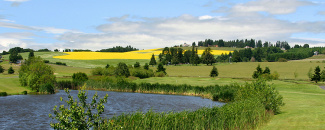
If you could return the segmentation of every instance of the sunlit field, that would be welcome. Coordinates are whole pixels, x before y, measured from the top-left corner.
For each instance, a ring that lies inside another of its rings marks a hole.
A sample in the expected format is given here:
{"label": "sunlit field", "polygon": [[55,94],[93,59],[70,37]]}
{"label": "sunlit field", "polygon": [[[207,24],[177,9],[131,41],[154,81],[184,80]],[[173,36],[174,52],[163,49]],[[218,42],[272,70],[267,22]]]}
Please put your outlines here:
{"label": "sunlit field", "polygon": [[[152,56],[152,54],[156,55],[156,56],[160,54],[162,52],[160,47],[156,49],[151,49],[135,51],[127,52],[64,52],[69,55],[54,56],[53,58],[64,59],[86,60],[90,60],[107,59],[150,59]],[[212,50],[212,54],[216,55],[220,55],[223,53],[227,53],[227,54],[232,51],[222,50]],[[202,54],[204,50],[198,50],[198,55]]]}

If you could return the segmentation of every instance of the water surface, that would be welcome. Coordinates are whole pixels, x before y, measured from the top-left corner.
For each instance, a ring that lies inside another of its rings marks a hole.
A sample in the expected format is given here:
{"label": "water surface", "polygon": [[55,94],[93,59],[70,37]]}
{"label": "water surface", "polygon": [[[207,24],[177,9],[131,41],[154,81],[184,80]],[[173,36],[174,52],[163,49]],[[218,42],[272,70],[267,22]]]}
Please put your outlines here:
{"label": "water surface", "polygon": [[[50,112],[53,116],[53,109],[55,105],[59,106],[65,103],[60,101],[60,97],[63,97],[64,100],[68,100],[67,95],[62,89],[58,93],[50,95],[16,95],[4,97],[0,97],[0,129],[50,129],[49,122],[50,124],[51,120],[48,116]],[[133,112],[139,110],[145,112],[152,109],[156,112],[161,112],[172,111],[176,112],[186,110],[195,110],[201,107],[208,106],[220,106],[224,104],[224,103],[212,101],[209,99],[203,99],[200,97],[189,96],[169,95],[152,94],[134,93],[115,92],[107,91],[97,91],[99,98],[103,98],[107,92],[108,96],[109,94],[108,101],[105,105],[105,111],[102,116],[109,118],[115,115],[119,115],[123,113]],[[78,90],[71,90],[70,93],[74,98],[78,98],[77,97]],[[90,98],[94,95],[95,91],[88,91],[88,98]]]}

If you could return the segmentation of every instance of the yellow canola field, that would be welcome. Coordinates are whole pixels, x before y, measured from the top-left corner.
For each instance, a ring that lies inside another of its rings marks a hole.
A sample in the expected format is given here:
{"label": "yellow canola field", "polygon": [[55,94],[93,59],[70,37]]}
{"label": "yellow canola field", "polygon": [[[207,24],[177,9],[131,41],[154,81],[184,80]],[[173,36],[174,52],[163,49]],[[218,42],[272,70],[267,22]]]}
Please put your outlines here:
{"label": "yellow canola field", "polygon": [[[107,59],[150,59],[152,55],[152,54],[157,55],[158,55],[162,52],[159,47],[158,49],[152,49],[135,51],[127,52],[63,52],[69,55],[55,56],[52,58],[65,59],[84,60],[88,60]],[[218,50],[214,50],[213,49],[212,54],[217,55],[221,55],[221,53],[228,53],[231,51]],[[200,55],[202,54],[204,50],[198,50],[198,54]]]}

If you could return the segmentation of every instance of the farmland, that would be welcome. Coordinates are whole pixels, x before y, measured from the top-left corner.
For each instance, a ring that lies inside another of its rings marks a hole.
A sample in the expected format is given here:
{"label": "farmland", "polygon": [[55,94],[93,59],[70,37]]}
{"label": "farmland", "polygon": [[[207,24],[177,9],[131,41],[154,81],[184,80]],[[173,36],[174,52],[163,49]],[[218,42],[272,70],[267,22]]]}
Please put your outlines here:
{"label": "farmland", "polygon": [[[325,66],[322,62],[325,58],[323,55],[319,55],[303,60],[296,60],[285,62],[253,62],[223,63],[213,64],[218,68],[219,74],[218,78],[209,78],[209,74],[213,66],[208,66],[201,64],[197,66],[186,64],[174,66],[174,65],[165,66],[167,74],[167,77],[153,77],[145,79],[137,79],[132,82],[139,84],[140,82],[149,83],[166,83],[179,85],[182,84],[186,84],[204,86],[212,85],[216,84],[220,85],[224,85],[236,83],[243,86],[246,82],[250,82],[252,75],[259,63],[262,68],[269,67],[272,72],[277,71],[280,75],[280,80],[273,80],[267,84],[273,84],[283,97],[286,105],[281,108],[282,113],[274,116],[272,118],[268,123],[261,126],[257,129],[325,129],[324,123],[325,119],[323,112],[325,104],[324,98],[325,92],[316,85],[308,80],[307,74],[310,68],[314,69],[317,65],[323,70]],[[35,52],[35,55],[40,57],[53,63],[58,62],[64,62],[69,66],[62,66],[50,64],[55,70],[55,75],[60,79],[64,79],[65,76],[70,76],[74,73],[79,72],[83,72],[91,76],[90,69],[98,66],[103,67],[107,64],[115,66],[120,62],[124,62],[129,65],[133,65],[135,62],[139,62],[142,66],[150,61],[150,58],[153,53],[156,55],[155,51],[160,52],[162,51],[158,49],[141,51],[134,59],[95,59],[82,59],[78,58],[72,59],[67,58],[63,59],[57,57],[70,56],[85,53],[85,52],[66,53],[56,52]],[[4,62],[0,63],[6,70],[11,66],[15,69],[15,74],[11,75],[5,74],[0,74],[0,91],[6,91],[10,94],[15,94],[24,91],[32,91],[28,88],[20,86],[17,72],[20,66],[10,65],[8,61]],[[143,54],[147,55],[147,59],[137,58]],[[28,53],[21,53],[24,59],[28,57]],[[296,80],[294,74],[295,70],[299,75]],[[134,53],[124,53],[128,56],[135,55]],[[156,70],[156,66],[150,66],[150,69]],[[4,60],[8,60],[8,55],[4,55]],[[91,57],[98,57],[96,56],[88,56]],[[320,84],[325,84],[321,82]]]}

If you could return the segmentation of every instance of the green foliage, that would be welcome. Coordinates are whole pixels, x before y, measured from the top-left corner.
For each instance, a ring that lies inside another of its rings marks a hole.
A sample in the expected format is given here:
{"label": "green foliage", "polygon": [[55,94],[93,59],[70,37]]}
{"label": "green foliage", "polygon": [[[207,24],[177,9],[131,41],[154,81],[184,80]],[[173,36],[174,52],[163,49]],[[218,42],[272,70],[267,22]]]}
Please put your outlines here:
{"label": "green foliage", "polygon": [[27,95],[27,91],[23,91],[22,93],[23,95]]}
{"label": "green foliage", "polygon": [[110,67],[110,65],[108,63],[105,67],[106,69]]}
{"label": "green foliage", "polygon": [[217,77],[219,73],[218,72],[217,68],[214,66],[213,67],[213,68],[210,73],[210,77]]}
{"label": "green foliage", "polygon": [[297,79],[299,75],[297,71],[297,69],[294,73],[295,80],[296,79]]}
{"label": "green foliage", "polygon": [[260,64],[259,63],[257,67],[255,72],[254,70],[254,72],[252,76],[255,80],[257,78],[264,73],[263,72],[263,71],[261,67],[260,68]]}
{"label": "green foliage", "polygon": [[206,48],[201,57],[202,61],[201,59],[202,63],[209,65],[207,64],[211,64],[211,65],[216,62],[216,59],[215,59],[213,54],[210,52],[212,52],[210,47]]}
{"label": "green foliage", "polygon": [[316,83],[321,80],[321,78],[320,67],[318,66],[316,67],[315,68],[314,73],[311,79],[311,81],[315,81]]}
{"label": "green foliage", "polygon": [[0,73],[3,73],[4,71],[3,65],[2,67],[0,64]]}
{"label": "green foliage", "polygon": [[10,66],[10,68],[8,70],[8,74],[13,74],[15,72],[13,68]]}
{"label": "green foliage", "polygon": [[156,72],[163,72],[166,76],[167,72],[166,74],[166,68],[164,68],[162,63],[159,63],[158,67]]}
{"label": "green foliage", "polygon": [[53,84],[49,83],[44,83],[46,84],[41,85],[39,89],[39,92],[46,93],[54,94],[55,93],[55,89]]}
{"label": "green foliage", "polygon": [[95,67],[95,68],[91,70],[91,74],[94,75],[101,75],[110,76],[114,75],[115,71],[114,73],[115,69],[115,67],[112,66],[107,68],[105,67],[106,68],[99,67]]}
{"label": "green foliage", "polygon": [[49,60],[44,60],[44,63],[49,63]]}
{"label": "green foliage", "polygon": [[153,70],[150,69],[148,70],[140,68],[136,68],[129,70],[131,71],[131,75],[135,77],[139,77],[141,79],[145,78],[154,77],[155,76]]}
{"label": "green foliage", "polygon": [[140,67],[140,63],[138,62],[137,61],[134,65],[134,68],[139,68]]}
{"label": "green foliage", "polygon": [[58,62],[54,63],[57,65],[61,65],[66,66],[66,63]]}
{"label": "green foliage", "polygon": [[144,67],[143,65],[144,69],[148,70],[149,68],[149,67],[148,63],[145,63]]}
{"label": "green foliage", "polygon": [[34,52],[35,51],[31,50],[28,56],[28,59],[32,58],[33,56],[34,58]]}
{"label": "green foliage", "polygon": [[21,86],[27,86],[31,88],[34,90],[39,91],[39,89],[42,84],[49,83],[53,84],[56,82],[56,78],[54,75],[54,69],[50,66],[45,64],[42,59],[38,56],[38,57],[31,58],[24,62],[18,72],[19,72],[19,79]]}
{"label": "green foliage", "polygon": [[10,62],[15,63],[19,60],[22,60],[23,59],[21,55],[20,54],[19,55],[17,51],[13,51],[10,53],[9,60]]}
{"label": "green foliage", "polygon": [[310,68],[307,74],[307,76],[310,78],[308,79],[312,79],[313,75],[312,72],[312,68]]}
{"label": "green foliage", "polygon": [[165,73],[161,71],[162,72],[157,72],[155,73],[155,77],[165,77],[167,75]]}
{"label": "green foliage", "polygon": [[265,67],[265,71],[264,69],[263,74],[270,74],[270,70],[269,67]]}
{"label": "green foliage", "polygon": [[114,72],[115,74],[115,76],[122,76],[129,77],[130,75],[129,69],[125,63],[121,62],[117,65],[117,67]]}
{"label": "green foliage", "polygon": [[279,58],[278,61],[279,62],[287,62],[287,59],[283,58]]}
{"label": "green foliage", "polygon": [[[67,107],[64,107],[64,105],[61,105],[57,110],[57,106],[55,106],[53,110],[55,116],[50,115],[49,113],[49,117],[59,122],[56,123],[52,123],[52,121],[50,124],[53,129],[99,129],[105,123],[106,123],[100,116],[104,111],[104,105],[107,101],[108,95],[106,94],[104,98],[98,101],[98,97],[97,92],[93,97],[91,103],[86,103],[88,93],[85,89],[85,87],[82,87],[78,94],[79,103],[78,101],[73,99],[73,98],[70,94],[68,89],[65,89],[65,91],[68,95],[69,100],[66,100]],[[62,97],[60,99],[62,102]]]}
{"label": "green foliage", "polygon": [[5,92],[0,92],[0,96],[6,96],[9,95]]}
{"label": "green foliage", "polygon": [[80,72],[76,72],[78,73],[74,73],[72,76],[73,81],[83,81],[83,82],[88,80],[88,75],[87,77],[86,73]]}
{"label": "green foliage", "polygon": [[149,65],[153,65],[152,66],[157,64],[155,58],[154,54],[153,54],[150,61]]}
{"label": "green foliage", "polygon": [[130,46],[125,47],[117,46],[115,47],[106,49],[102,49],[96,52],[126,52],[139,50],[136,48],[134,48]]}

